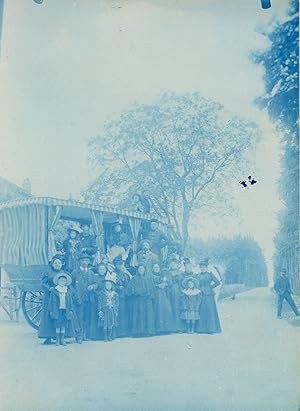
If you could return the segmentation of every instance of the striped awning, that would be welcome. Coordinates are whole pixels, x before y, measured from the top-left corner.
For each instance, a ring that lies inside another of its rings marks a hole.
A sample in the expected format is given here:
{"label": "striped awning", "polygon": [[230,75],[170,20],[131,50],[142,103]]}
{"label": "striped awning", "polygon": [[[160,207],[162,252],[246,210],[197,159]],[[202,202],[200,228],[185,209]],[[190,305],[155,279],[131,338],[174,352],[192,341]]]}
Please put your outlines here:
{"label": "striped awning", "polygon": [[[57,206],[67,207],[78,208],[78,218],[80,219],[81,216],[80,209],[92,210],[114,214],[124,216],[138,218],[146,220],[150,220],[154,215],[129,210],[121,209],[113,207],[93,204],[85,202],[74,200],[68,200],[49,197],[31,197],[29,198],[16,200],[5,202],[0,204],[0,211],[5,209],[12,208],[22,207],[32,205]],[[167,222],[162,219],[158,219],[163,225]],[[62,213],[62,217],[69,217],[63,213]],[[70,217],[74,217],[73,212]]]}

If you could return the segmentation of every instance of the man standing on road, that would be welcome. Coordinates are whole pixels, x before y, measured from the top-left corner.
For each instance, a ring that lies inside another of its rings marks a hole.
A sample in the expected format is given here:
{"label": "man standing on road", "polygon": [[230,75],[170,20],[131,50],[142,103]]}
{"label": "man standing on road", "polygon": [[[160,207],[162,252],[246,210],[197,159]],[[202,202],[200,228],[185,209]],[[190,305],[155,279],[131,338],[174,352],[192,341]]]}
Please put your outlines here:
{"label": "man standing on road", "polygon": [[291,295],[291,291],[290,282],[287,276],[286,269],[282,269],[279,276],[274,285],[275,290],[278,295],[277,316],[277,318],[282,318],[281,314],[282,310],[282,307],[284,299],[285,299],[290,306],[291,308],[294,312],[296,316],[300,315],[295,303]]}

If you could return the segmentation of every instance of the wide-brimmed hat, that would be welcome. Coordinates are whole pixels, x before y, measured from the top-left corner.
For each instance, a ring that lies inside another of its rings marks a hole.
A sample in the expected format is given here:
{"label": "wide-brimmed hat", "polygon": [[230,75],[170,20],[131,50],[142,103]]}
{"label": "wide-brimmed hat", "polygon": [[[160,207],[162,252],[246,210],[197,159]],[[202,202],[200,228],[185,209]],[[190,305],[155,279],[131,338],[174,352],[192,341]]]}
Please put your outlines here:
{"label": "wide-brimmed hat", "polygon": [[61,264],[65,264],[65,259],[63,254],[55,254],[51,259],[49,262],[50,264],[54,262],[55,260],[59,260],[63,263]]}
{"label": "wide-brimmed hat", "polygon": [[114,227],[118,225],[122,225],[122,222],[119,220],[117,220],[112,223],[112,227]]}
{"label": "wide-brimmed hat", "polygon": [[143,246],[144,243],[149,243],[147,244],[151,245],[151,241],[147,239],[144,239],[140,241],[140,245]]}
{"label": "wide-brimmed hat", "polygon": [[208,258],[204,258],[200,260],[199,265],[208,266],[209,265],[209,261]]}
{"label": "wide-brimmed hat", "polygon": [[70,233],[72,231],[76,232],[76,233],[80,234],[82,231],[79,225],[80,224],[78,224],[72,223],[74,224],[70,224],[70,225],[67,229],[68,233]]}
{"label": "wide-brimmed hat", "polygon": [[153,222],[158,223],[159,222],[157,218],[152,218],[150,221],[151,224]]}
{"label": "wide-brimmed hat", "polygon": [[68,286],[72,283],[72,279],[70,275],[69,274],[64,272],[65,273],[61,273],[61,272],[57,274],[56,274],[53,279],[53,282],[56,286],[58,283],[59,278],[63,277],[66,278],[67,282],[67,286]]}
{"label": "wide-brimmed hat", "polygon": [[183,279],[182,284],[183,287],[186,288],[189,281],[192,281],[194,285],[195,288],[197,288],[199,284],[197,279],[191,276],[188,277]]}
{"label": "wide-brimmed hat", "polygon": [[84,253],[79,254],[78,259],[79,260],[85,259],[86,258],[90,260],[91,260],[91,256],[89,254],[82,252]]}

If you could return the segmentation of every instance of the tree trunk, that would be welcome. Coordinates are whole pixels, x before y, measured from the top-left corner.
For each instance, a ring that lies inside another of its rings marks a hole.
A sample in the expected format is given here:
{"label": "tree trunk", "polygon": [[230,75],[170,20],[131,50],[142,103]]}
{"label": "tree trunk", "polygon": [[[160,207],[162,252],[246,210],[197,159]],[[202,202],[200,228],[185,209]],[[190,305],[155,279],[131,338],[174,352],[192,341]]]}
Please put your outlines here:
{"label": "tree trunk", "polygon": [[188,226],[190,218],[190,210],[188,204],[184,204],[183,207],[182,227],[182,240],[183,252],[185,253],[186,248],[189,240],[189,235]]}

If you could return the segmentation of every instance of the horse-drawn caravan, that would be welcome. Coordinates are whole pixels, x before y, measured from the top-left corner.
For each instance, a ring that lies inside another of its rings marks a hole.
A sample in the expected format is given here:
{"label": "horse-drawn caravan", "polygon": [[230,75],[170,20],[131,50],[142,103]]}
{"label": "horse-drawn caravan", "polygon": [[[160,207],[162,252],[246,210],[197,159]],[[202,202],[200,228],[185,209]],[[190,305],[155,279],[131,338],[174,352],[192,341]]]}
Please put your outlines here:
{"label": "horse-drawn caravan", "polygon": [[[95,205],[72,200],[33,197],[32,198],[0,204],[0,266],[8,274],[10,283],[19,288],[18,310],[21,306],[25,317],[31,326],[37,329],[39,325],[42,307],[42,293],[40,281],[42,275],[47,268],[49,260],[57,253],[57,247],[56,228],[59,222],[64,221],[79,223],[83,221],[91,225],[91,229],[95,237],[96,249],[94,256],[94,263],[99,262],[102,255],[110,252],[111,258],[121,252],[128,252],[128,249],[123,251],[121,246],[110,247],[107,240],[111,227],[116,220],[121,221],[124,228],[130,235],[131,242],[130,247],[130,258],[129,265],[133,267],[137,265],[138,238],[143,227],[151,221],[152,215],[133,211],[123,210],[106,206]],[[165,222],[159,221],[160,229],[166,232],[167,226]]]}

